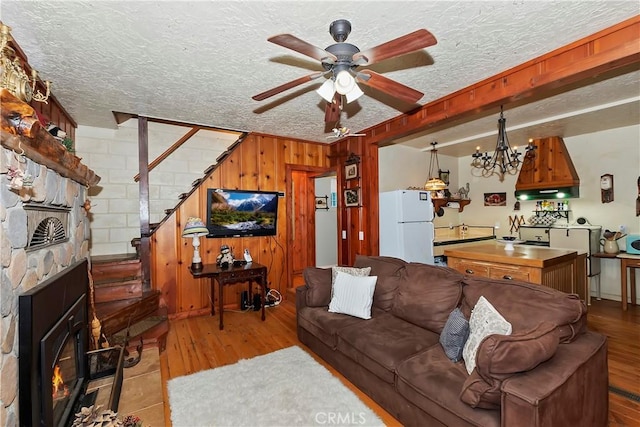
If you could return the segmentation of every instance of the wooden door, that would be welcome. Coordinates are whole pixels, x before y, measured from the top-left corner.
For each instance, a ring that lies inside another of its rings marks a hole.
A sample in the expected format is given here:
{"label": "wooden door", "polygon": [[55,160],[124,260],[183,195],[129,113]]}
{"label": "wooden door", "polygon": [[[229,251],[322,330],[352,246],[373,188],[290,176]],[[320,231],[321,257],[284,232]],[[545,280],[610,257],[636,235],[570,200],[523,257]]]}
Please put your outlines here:
{"label": "wooden door", "polygon": [[287,167],[287,216],[288,254],[287,265],[288,277],[287,286],[292,289],[304,283],[302,275],[304,268],[316,265],[315,240],[315,178],[329,170],[325,168],[298,166],[291,165]]}

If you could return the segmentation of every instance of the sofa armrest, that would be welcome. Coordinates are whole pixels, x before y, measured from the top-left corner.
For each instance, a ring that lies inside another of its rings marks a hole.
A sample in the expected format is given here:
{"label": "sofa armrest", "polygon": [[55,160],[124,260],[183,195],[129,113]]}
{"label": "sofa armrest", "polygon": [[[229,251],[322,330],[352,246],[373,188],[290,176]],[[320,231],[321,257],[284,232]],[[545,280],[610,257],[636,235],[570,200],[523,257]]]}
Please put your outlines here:
{"label": "sofa armrest", "polygon": [[306,296],[308,288],[307,286],[303,284],[303,285],[297,287],[296,290],[295,298],[296,308],[296,312],[299,313],[301,309],[307,306],[306,300]]}
{"label": "sofa armrest", "polygon": [[505,427],[520,426],[543,426],[576,425],[606,426],[608,421],[608,384],[607,345],[605,336],[594,332],[586,332],[573,342],[559,346],[554,357],[530,371],[510,377],[502,382],[502,406],[501,425]]}

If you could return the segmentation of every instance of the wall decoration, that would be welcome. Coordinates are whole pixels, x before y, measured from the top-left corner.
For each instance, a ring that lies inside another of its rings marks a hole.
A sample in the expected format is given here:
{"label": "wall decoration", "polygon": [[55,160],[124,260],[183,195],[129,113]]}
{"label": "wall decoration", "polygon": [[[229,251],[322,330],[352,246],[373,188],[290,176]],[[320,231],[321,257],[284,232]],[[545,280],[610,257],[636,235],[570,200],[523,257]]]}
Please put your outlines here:
{"label": "wall decoration", "polygon": [[484,193],[484,206],[506,206],[506,192],[502,192],[500,193]]}
{"label": "wall decoration", "polygon": [[328,196],[316,196],[315,199],[315,209],[317,210],[322,209],[327,210],[329,209],[328,202]]}
{"label": "wall decoration", "polygon": [[601,199],[601,203],[609,203],[614,201],[614,193],[613,174],[605,174],[600,177]]}
{"label": "wall decoration", "polygon": [[450,182],[449,183],[450,171],[448,170],[439,170],[439,178],[448,186]]}
{"label": "wall decoration", "polygon": [[358,163],[353,163],[345,165],[345,179],[348,180],[355,179],[359,177],[359,172]]}
{"label": "wall decoration", "polygon": [[360,187],[348,189],[344,189],[344,199],[345,207],[355,207],[360,206]]}

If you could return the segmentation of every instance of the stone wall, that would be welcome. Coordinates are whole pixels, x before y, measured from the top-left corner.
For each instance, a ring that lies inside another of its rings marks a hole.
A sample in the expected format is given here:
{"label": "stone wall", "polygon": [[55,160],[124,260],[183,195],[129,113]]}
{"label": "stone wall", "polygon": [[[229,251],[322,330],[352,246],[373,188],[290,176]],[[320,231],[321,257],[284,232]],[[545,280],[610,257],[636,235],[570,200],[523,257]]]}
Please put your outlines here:
{"label": "stone wall", "polygon": [[[18,296],[72,264],[89,256],[89,218],[83,207],[87,192],[86,187],[3,147],[0,153],[0,365],[0,426],[12,427],[19,425],[18,394]],[[27,203],[64,208],[69,208],[68,241],[34,250],[28,250],[27,215],[22,206]],[[31,175],[34,179],[32,187],[24,187],[19,190],[9,188],[9,167],[18,167]]]}

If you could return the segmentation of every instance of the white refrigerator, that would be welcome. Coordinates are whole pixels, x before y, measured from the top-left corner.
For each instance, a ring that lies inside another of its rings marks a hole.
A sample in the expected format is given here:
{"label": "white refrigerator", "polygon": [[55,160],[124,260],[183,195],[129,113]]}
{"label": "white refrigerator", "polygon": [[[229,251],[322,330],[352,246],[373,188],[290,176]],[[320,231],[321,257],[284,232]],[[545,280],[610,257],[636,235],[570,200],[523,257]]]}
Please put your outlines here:
{"label": "white refrigerator", "polygon": [[380,243],[380,256],[390,256],[402,259],[408,262],[419,262],[434,265],[433,247],[434,231],[433,219],[434,215],[430,192],[421,190],[396,190],[380,193],[379,202]]}

